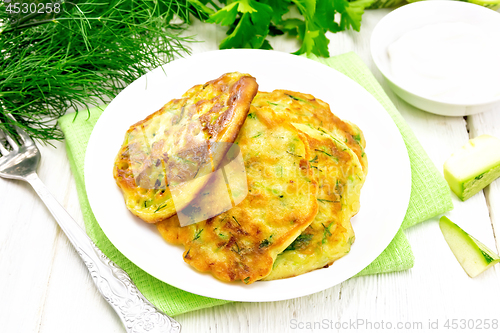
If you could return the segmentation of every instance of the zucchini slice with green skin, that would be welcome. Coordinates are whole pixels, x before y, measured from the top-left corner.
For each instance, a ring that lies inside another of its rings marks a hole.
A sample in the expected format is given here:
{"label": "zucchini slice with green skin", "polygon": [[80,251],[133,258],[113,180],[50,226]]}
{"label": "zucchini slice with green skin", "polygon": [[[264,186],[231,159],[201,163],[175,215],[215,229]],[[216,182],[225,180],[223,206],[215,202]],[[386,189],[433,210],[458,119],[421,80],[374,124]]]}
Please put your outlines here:
{"label": "zucchini slice with green skin", "polygon": [[487,135],[481,135],[471,140],[458,151],[449,158],[444,165],[444,176],[453,192],[463,201],[468,199],[483,189],[500,176],[500,139]]}
{"label": "zucchini slice with green skin", "polygon": [[500,261],[500,256],[473,237],[467,233],[457,225],[450,220],[446,216],[440,217],[439,225],[445,239],[453,253],[464,270],[472,279]]}

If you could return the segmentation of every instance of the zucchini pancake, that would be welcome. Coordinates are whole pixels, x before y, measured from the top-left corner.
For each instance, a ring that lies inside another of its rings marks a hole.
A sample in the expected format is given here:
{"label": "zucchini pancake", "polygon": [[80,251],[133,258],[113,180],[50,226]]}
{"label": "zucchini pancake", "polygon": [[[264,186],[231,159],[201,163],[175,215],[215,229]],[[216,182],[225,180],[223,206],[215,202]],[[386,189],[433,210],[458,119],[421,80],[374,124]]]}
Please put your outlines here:
{"label": "zucchini pancake", "polygon": [[251,102],[259,88],[254,77],[236,72],[223,75],[217,79],[191,88],[179,99],[174,99],[145,119],[131,126],[125,136],[124,142],[116,158],[113,171],[114,177],[124,196],[127,208],[135,215],[149,223],[155,223],[176,214],[177,210],[182,210],[195,197],[208,181],[210,177],[204,177],[218,167],[226,152],[223,148],[231,145],[218,145],[216,150],[211,149],[214,143],[223,142],[233,143],[247,116]]}
{"label": "zucchini pancake", "polygon": [[259,91],[252,103],[252,105],[258,108],[265,107],[271,107],[278,114],[287,118],[290,122],[304,124],[316,128],[321,127],[339,140],[343,142],[357,155],[360,162],[365,173],[367,172],[367,158],[364,152],[364,148],[366,144],[362,131],[356,125],[338,118],[330,109],[329,105],[323,101],[315,98],[313,95],[285,90],[275,90],[271,93]]}
{"label": "zucchini pancake", "polygon": [[310,162],[314,172],[314,178],[318,183],[317,201],[319,206],[317,215],[307,229],[288,247],[277,257],[272,272],[263,280],[271,280],[291,277],[308,272],[312,270],[328,266],[349,252],[354,239],[354,232],[349,219],[359,211],[359,204],[360,190],[364,182],[365,175],[357,157],[345,144],[331,136],[323,129],[317,130],[301,124],[293,124],[306,135],[311,150],[314,154]]}
{"label": "zucchini pancake", "polygon": [[308,94],[284,90],[258,93],[256,79],[246,74],[228,73],[215,80],[192,88],[180,99],[169,102],[160,110],[130,128],[115,163],[114,175],[118,185],[122,188],[128,208],[146,222],[155,223],[162,237],[169,243],[184,246],[183,260],[201,272],[206,272],[223,281],[241,281],[247,284],[260,280],[274,280],[292,277],[328,266],[348,253],[355,239],[351,218],[360,210],[360,195],[368,170],[364,133],[354,124],[340,119],[332,113],[328,104]]}
{"label": "zucchini pancake", "polygon": [[[209,272],[221,280],[228,281],[241,280],[248,284],[265,277],[271,272],[276,256],[289,246],[311,223],[316,215],[318,207],[316,198],[317,186],[308,162],[312,157],[306,137],[294,127],[269,109],[256,110],[252,107],[235,143],[239,145],[245,165],[248,188],[248,195],[240,204],[211,219],[184,227],[180,226],[177,215],[157,224],[159,231],[168,242],[185,245],[184,260],[201,272]],[[201,196],[208,199],[200,205],[210,205],[210,199],[218,195]]]}
{"label": "zucchini pancake", "polygon": [[283,90],[276,90],[271,93],[259,92],[251,105],[258,109],[270,109],[288,119],[306,138],[314,157],[309,161],[319,188],[317,198],[319,209],[313,223],[286,249],[277,257],[272,272],[264,280],[272,280],[290,277],[305,273],[318,268],[327,267],[350,251],[351,246],[355,239],[350,220],[359,210],[360,193],[367,173],[367,159],[364,149],[366,143],[362,132],[356,125],[341,120],[331,112],[328,104],[308,94]]}

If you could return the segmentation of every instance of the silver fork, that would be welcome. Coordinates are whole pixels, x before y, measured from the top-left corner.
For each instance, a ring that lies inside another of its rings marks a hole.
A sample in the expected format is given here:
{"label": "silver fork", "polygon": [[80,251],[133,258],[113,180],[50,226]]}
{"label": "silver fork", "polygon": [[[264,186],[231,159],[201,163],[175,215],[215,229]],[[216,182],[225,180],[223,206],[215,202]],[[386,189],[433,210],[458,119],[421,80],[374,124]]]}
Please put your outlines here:
{"label": "silver fork", "polygon": [[[156,308],[141,294],[126,272],[107,257],[92,241],[83,230],[49,192],[37,175],[36,171],[41,155],[35,143],[26,132],[14,125],[14,127],[22,141],[21,147],[6,133],[0,129],[0,177],[25,181],[30,183],[54,217],[86,265],[98,290],[119,316],[128,333],[146,332],[151,333],[172,333],[180,332],[181,328],[179,323]],[[12,151],[7,150],[6,143],[10,145]],[[8,117],[15,121],[13,115],[7,114]]]}

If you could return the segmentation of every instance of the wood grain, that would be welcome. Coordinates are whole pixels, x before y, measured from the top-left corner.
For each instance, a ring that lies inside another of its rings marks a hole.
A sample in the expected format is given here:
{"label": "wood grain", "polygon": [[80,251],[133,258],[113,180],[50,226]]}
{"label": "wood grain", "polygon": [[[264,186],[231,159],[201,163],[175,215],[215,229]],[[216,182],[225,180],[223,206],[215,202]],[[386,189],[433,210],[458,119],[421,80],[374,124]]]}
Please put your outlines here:
{"label": "wood grain", "polygon": [[[335,324],[361,320],[375,322],[407,323],[420,322],[426,329],[430,321],[440,320],[441,329],[446,319],[500,319],[500,271],[497,267],[472,280],[463,271],[446,244],[435,218],[408,229],[406,233],[412,246],[416,259],[414,268],[408,271],[355,278],[320,293],[287,301],[264,303],[234,303],[177,316],[183,327],[183,332],[318,332],[323,331],[334,332],[347,331],[335,328]],[[0,179],[0,282],[0,316],[3,332],[124,332],[119,319],[97,292],[83,264],[33,190],[26,184]],[[390,10],[372,10],[365,13],[361,33],[345,32],[329,35],[331,55],[352,51],[359,54],[375,75],[413,130],[436,166],[440,171],[445,160],[471,137],[484,133],[500,136],[500,110],[471,117],[467,119],[437,116],[416,109],[401,100],[390,91],[372,62],[369,50],[369,42],[372,28]],[[493,228],[500,231],[500,182],[496,181],[485,191],[486,197],[482,192],[464,203],[454,197],[455,208],[448,216],[488,246],[495,248]],[[42,147],[42,163],[39,169],[40,177],[78,222],[82,222],[74,181],[70,173],[64,145],[56,142],[56,148]],[[214,25],[195,24],[188,32],[204,42],[193,45],[193,52],[197,53],[217,49],[217,45],[225,36],[224,30]],[[291,52],[299,48],[295,39],[280,37],[270,41],[277,51]],[[294,329],[294,325],[318,322],[329,329]]]}
{"label": "wood grain", "polygon": [[[500,138],[500,110],[496,110],[485,113],[471,116],[467,118],[467,122],[470,138],[472,138],[484,134],[488,134]],[[497,252],[500,252],[500,180],[499,178],[486,188],[484,192],[489,209],[489,212],[493,230],[496,231],[495,235]]]}

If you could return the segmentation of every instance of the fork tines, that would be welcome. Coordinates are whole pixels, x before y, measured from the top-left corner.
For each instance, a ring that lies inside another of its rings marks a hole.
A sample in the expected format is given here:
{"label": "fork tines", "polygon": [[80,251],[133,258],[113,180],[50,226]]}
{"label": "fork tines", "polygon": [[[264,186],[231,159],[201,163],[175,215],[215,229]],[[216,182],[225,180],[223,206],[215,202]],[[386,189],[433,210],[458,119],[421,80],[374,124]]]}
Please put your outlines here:
{"label": "fork tines", "polygon": [[9,153],[9,151],[5,148],[4,144],[6,143],[6,138],[4,133],[0,128],[0,151],[1,155],[5,155]]}
{"label": "fork tines", "polygon": [[[19,152],[19,146],[13,138],[7,133],[4,130],[0,129],[0,154],[5,155],[10,154],[5,145],[6,141],[11,147],[13,152]],[[33,143],[31,137],[23,130],[16,125],[12,125],[21,139],[23,144],[29,144]],[[6,112],[6,116],[12,120],[12,121],[16,122],[16,120],[12,114]]]}

